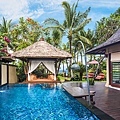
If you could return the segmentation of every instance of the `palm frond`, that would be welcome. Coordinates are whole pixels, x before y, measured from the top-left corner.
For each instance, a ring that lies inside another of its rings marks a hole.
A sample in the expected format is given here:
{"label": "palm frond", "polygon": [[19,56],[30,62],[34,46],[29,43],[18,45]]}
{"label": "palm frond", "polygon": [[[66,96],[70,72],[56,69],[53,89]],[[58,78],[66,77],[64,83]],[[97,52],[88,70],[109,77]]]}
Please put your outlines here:
{"label": "palm frond", "polygon": [[87,38],[83,36],[79,36],[79,39],[84,43],[90,45],[92,45],[91,41]]}
{"label": "palm frond", "polygon": [[3,27],[2,25],[4,32],[8,33],[7,32],[7,22],[3,16]]}
{"label": "palm frond", "polygon": [[12,20],[13,19],[9,20],[7,24],[7,28],[10,29],[13,24],[11,24]]}
{"label": "palm frond", "polygon": [[67,28],[69,28],[70,27],[72,18],[71,13],[71,8],[69,3],[65,1],[64,2],[63,0],[62,5],[65,10],[64,11],[67,24]]}
{"label": "palm frond", "polygon": [[90,7],[83,13],[82,13],[79,11],[76,16],[74,22],[74,27],[78,26],[80,24],[87,18],[88,14],[89,13],[91,8]]}
{"label": "palm frond", "polygon": [[79,26],[73,29],[73,33],[74,33],[84,28],[86,24],[87,25],[91,20],[92,19],[87,19],[80,24],[79,25]]}
{"label": "palm frond", "polygon": [[51,30],[58,29],[62,31],[64,31],[64,28],[61,26],[51,26],[44,29],[46,31],[47,30]]}
{"label": "palm frond", "polygon": [[51,24],[49,25],[53,24],[54,25],[58,25],[59,26],[60,25],[59,21],[53,18],[50,18],[46,19],[43,23],[43,25],[48,25]]}

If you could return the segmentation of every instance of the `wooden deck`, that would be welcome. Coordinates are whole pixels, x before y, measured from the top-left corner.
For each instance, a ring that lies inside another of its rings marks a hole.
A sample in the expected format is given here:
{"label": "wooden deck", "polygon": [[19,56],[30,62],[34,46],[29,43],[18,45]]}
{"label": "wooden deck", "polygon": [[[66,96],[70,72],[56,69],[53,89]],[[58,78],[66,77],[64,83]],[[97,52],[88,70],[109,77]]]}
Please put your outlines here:
{"label": "wooden deck", "polygon": [[[95,105],[95,107],[99,108],[101,110],[116,120],[120,120],[120,90],[112,89],[114,88],[109,88],[105,87],[105,82],[95,82],[95,85],[91,86],[90,85],[90,90],[92,90],[96,91],[96,93],[94,97]],[[86,85],[83,85],[83,87],[86,87]]]}

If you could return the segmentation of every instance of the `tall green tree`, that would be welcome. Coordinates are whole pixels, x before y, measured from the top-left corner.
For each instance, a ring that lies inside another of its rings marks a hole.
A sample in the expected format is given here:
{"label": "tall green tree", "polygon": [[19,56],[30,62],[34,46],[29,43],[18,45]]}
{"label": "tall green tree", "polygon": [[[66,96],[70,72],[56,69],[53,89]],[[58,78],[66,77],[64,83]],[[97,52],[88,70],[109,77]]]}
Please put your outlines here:
{"label": "tall green tree", "polygon": [[80,10],[77,14],[77,9],[79,0],[78,0],[77,3],[74,3],[71,8],[70,5],[70,4],[64,1],[62,4],[63,8],[64,6],[65,19],[63,24],[65,28],[67,35],[67,36],[69,40],[70,49],[70,53],[72,53],[72,49],[71,49],[73,37],[74,34],[83,29],[86,25],[87,24],[89,23],[91,19],[87,19],[88,14],[90,10],[90,8],[89,8],[83,13],[80,12]]}
{"label": "tall green tree", "polygon": [[53,29],[56,28],[61,30],[64,35],[67,35],[67,37],[69,41],[70,53],[72,53],[72,49],[71,49],[73,37],[73,33],[74,34],[79,31],[83,29],[90,21],[92,19],[88,19],[87,17],[90,10],[90,8],[87,9],[84,13],[78,12],[77,11],[78,4],[79,0],[76,2],[78,3],[74,3],[71,7],[69,3],[65,1],[61,3],[63,4],[62,5],[64,9],[65,20],[64,20],[63,24],[60,24],[58,20],[51,18],[45,20],[44,24],[47,24],[47,27],[49,23],[50,26],[46,28],[48,29],[53,28]]}
{"label": "tall green tree", "polygon": [[78,61],[78,57],[79,58],[81,58],[81,60],[79,62],[83,63],[83,57],[82,59],[84,52],[83,54],[83,47],[82,47],[80,43],[79,45],[79,41],[81,41],[83,43],[85,50],[86,51],[93,46],[94,46],[93,43],[95,43],[94,35],[94,31],[93,31],[89,29],[88,30],[84,31],[86,30],[82,30],[75,34],[74,33],[73,39],[74,37],[74,40],[72,44],[74,44],[72,45],[76,47],[73,48],[74,52],[74,57],[76,57],[77,58],[76,61],[77,63]]}
{"label": "tall green tree", "polygon": [[61,48],[62,36],[61,32],[57,29],[53,29],[55,30],[49,31],[49,36],[46,36],[46,41],[54,46],[58,48]]}
{"label": "tall green tree", "polygon": [[12,43],[14,46],[14,51],[22,49],[30,45],[39,40],[40,36],[41,38],[43,33],[44,33],[44,28],[42,26],[41,27],[39,23],[30,18],[24,19],[23,17],[19,19],[19,23],[15,25],[13,30],[11,32],[12,39]]}
{"label": "tall green tree", "polygon": [[[65,63],[68,71],[69,69],[69,67],[68,62],[69,61],[66,60],[62,61],[63,67],[63,72],[65,72]],[[64,42],[62,45],[62,49],[65,51],[69,52],[69,48],[68,43],[65,44]]]}
{"label": "tall green tree", "polygon": [[3,16],[2,24],[0,24],[0,31],[1,33],[5,33],[5,34],[9,35],[9,33],[13,24],[12,23],[11,24],[12,20],[7,21]]}
{"label": "tall green tree", "polygon": [[120,26],[120,9],[119,7],[117,11],[116,9],[116,12],[110,15],[110,16],[106,18],[107,17],[103,17],[100,21],[97,21],[96,26],[95,32],[95,36],[97,40],[97,45],[98,45],[104,42],[112,36],[110,35],[113,35],[118,28],[119,30]]}
{"label": "tall green tree", "polygon": [[[79,0],[71,6],[70,5],[68,2],[64,1],[63,0],[62,5],[64,9],[65,20],[64,20],[63,24],[60,24],[58,20],[51,18],[45,20],[44,24],[47,24],[47,28],[46,29],[56,28],[60,30],[61,30],[62,33],[67,36],[69,43],[69,50],[72,55],[72,47],[73,35],[84,28],[84,27],[92,20],[87,18],[87,17],[90,10],[90,8],[89,8],[83,13],[79,12],[81,11],[77,12],[77,9]],[[70,61],[70,66],[72,63],[72,61]],[[48,24],[50,25],[48,28]]]}

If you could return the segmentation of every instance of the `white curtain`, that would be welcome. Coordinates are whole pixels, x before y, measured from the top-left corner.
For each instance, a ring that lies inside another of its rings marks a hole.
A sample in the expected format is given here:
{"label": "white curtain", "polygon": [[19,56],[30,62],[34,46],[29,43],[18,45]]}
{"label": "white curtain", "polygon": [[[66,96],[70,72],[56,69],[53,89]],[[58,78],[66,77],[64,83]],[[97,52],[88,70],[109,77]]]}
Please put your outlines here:
{"label": "white curtain", "polygon": [[55,74],[55,68],[54,61],[42,61],[42,62],[46,67],[48,70]]}
{"label": "white curtain", "polygon": [[32,60],[31,62],[30,60],[29,73],[30,73],[34,71],[39,65],[41,62],[40,60]]}
{"label": "white curtain", "polygon": [[35,70],[39,65],[39,64],[43,63],[49,71],[51,71],[54,75],[54,80],[56,80],[56,76],[55,65],[55,61],[51,61],[47,60],[49,61],[45,60],[31,60],[29,66],[28,76],[28,80],[30,80],[30,78],[29,74]]}
{"label": "white curtain", "polygon": [[54,80],[56,80],[56,76],[55,65],[55,61],[42,61],[42,62],[46,67],[46,68],[54,74]]}
{"label": "white curtain", "polygon": [[28,62],[31,64],[29,64],[28,77],[28,82],[30,79],[30,73],[34,71],[39,65],[41,62],[40,60],[32,60]]}

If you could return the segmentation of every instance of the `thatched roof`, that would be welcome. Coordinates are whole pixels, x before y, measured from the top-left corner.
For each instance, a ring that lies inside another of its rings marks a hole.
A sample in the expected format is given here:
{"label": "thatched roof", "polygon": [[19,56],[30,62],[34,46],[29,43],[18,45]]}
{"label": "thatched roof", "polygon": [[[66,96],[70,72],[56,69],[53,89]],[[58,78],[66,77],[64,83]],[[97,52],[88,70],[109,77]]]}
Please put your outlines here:
{"label": "thatched roof", "polygon": [[38,58],[41,59],[39,58],[44,59],[51,58],[51,59],[55,58],[53,59],[62,59],[71,58],[72,56],[71,54],[65,51],[59,49],[55,47],[43,40],[39,40],[41,41],[36,42],[33,44],[21,50],[17,51],[12,54],[12,56],[20,59],[34,59]]}
{"label": "thatched roof", "polygon": [[120,29],[118,29],[107,41],[103,43],[98,46],[91,49],[86,52],[88,54],[105,54],[106,50],[106,48],[107,48],[111,46],[116,44],[120,44]]}

